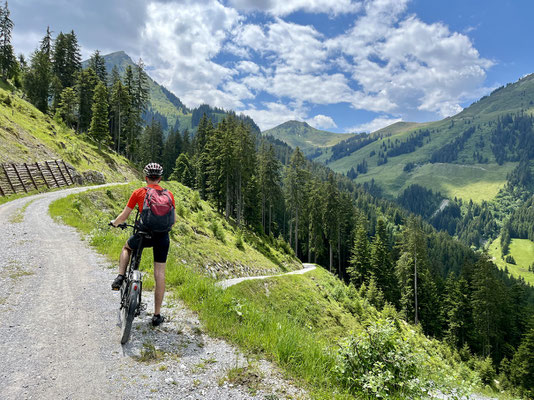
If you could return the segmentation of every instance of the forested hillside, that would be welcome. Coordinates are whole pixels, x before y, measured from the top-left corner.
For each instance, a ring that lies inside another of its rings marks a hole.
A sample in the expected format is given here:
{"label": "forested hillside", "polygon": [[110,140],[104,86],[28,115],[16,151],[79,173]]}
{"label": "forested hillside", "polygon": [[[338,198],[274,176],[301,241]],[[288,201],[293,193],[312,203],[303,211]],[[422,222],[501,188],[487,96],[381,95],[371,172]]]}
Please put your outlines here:
{"label": "forested hillside", "polygon": [[320,130],[312,127],[305,122],[295,121],[289,121],[261,133],[265,136],[269,136],[282,141],[294,148],[299,147],[308,158],[312,159],[319,156],[324,148],[333,146],[340,142],[348,139],[354,136],[354,134],[338,134]]}

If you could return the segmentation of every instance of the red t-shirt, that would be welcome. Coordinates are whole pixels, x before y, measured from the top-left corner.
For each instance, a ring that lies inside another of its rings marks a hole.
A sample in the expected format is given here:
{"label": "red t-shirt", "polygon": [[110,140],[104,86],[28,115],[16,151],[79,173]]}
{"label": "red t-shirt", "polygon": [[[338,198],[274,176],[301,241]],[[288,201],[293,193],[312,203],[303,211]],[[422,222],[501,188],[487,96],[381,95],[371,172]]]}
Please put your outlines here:
{"label": "red t-shirt", "polygon": [[[144,199],[147,191],[145,187],[141,187],[143,188],[136,189],[132,194],[126,206],[134,210],[136,204],[137,204],[140,212],[142,211]],[[146,186],[153,188],[157,190],[161,190],[164,189],[157,184],[151,184]],[[169,194],[172,200],[173,207],[176,208],[175,204],[175,200],[171,191],[167,191]]]}

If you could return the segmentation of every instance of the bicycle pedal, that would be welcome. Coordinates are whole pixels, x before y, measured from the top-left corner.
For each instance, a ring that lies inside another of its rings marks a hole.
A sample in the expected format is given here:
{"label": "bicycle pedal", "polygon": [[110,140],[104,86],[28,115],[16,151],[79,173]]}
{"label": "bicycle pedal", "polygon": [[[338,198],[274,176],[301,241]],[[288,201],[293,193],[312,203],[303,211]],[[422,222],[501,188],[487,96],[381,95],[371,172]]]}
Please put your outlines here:
{"label": "bicycle pedal", "polygon": [[145,311],[147,308],[147,304],[145,303],[141,303],[139,308],[141,311]]}

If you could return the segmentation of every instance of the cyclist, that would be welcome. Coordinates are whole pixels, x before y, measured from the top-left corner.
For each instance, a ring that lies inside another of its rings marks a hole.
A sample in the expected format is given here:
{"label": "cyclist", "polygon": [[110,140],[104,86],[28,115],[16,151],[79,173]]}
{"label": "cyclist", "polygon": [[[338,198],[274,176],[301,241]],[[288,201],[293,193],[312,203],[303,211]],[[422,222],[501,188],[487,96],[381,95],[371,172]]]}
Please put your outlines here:
{"label": "cyclist", "polygon": [[[155,305],[152,320],[152,326],[159,326],[165,319],[160,312],[165,290],[165,270],[170,241],[168,231],[165,232],[151,232],[151,239],[144,239],[143,244],[143,248],[148,247],[153,247],[155,288],[154,301]],[[125,222],[137,204],[140,213],[142,212],[145,199],[148,190],[153,189],[160,191],[164,190],[159,185],[162,178],[163,169],[158,163],[150,163],[145,166],[144,171],[147,186],[135,190],[132,194],[126,206],[116,219],[111,222],[115,227]],[[119,273],[112,284],[112,290],[119,290],[122,284],[128,263],[133,249],[137,249],[141,238],[138,234],[131,236],[125,244],[121,252],[119,260]],[[176,221],[174,195],[169,191],[167,191],[172,201],[172,212],[173,221]]]}

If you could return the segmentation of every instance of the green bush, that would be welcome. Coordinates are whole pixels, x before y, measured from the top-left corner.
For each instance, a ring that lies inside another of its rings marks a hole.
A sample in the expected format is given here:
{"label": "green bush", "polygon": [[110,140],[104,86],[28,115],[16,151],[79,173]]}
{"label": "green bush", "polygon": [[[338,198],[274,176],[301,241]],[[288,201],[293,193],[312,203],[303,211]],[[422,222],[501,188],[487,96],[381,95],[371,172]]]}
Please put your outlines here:
{"label": "green bush", "polygon": [[210,224],[210,229],[212,230],[214,237],[224,243],[226,243],[226,240],[224,231],[220,224],[217,220],[213,220]]}
{"label": "green bush", "polygon": [[491,358],[489,356],[484,359],[479,360],[476,362],[475,369],[478,373],[483,384],[492,386],[494,384],[494,380],[496,376],[496,372]]}
{"label": "green bush", "polygon": [[358,334],[349,336],[341,346],[338,355],[338,364],[336,368],[341,384],[355,394],[362,394],[371,398],[389,398],[394,395],[403,398],[423,396],[429,390],[422,379],[420,369],[423,363],[423,357],[419,354],[418,350],[409,344],[395,327],[393,321],[380,319],[368,326]]}
{"label": "green bush", "polygon": [[238,231],[236,238],[236,247],[241,250],[244,250],[244,245],[242,232],[240,231]]}

